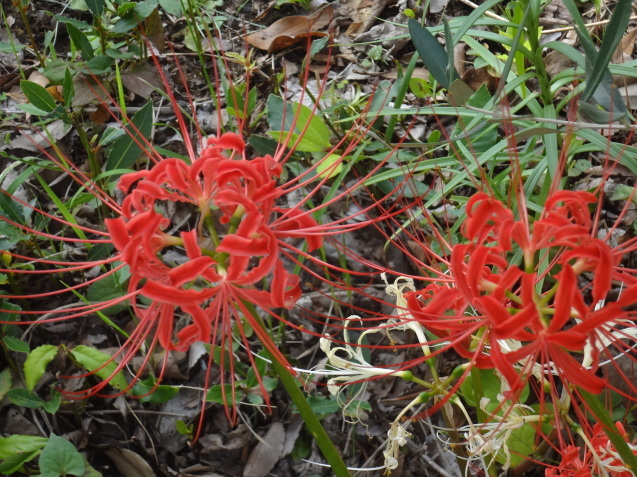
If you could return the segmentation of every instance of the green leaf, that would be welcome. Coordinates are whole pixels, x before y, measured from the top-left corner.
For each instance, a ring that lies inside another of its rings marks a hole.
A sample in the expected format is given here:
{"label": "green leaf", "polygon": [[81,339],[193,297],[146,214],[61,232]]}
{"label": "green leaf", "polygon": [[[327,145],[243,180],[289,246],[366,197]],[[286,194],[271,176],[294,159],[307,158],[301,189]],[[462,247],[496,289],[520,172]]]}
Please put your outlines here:
{"label": "green leaf", "polygon": [[142,381],[138,381],[134,386],[131,391],[132,396],[137,398],[141,402],[147,402],[153,404],[160,404],[168,401],[175,397],[179,390],[178,388],[167,385],[160,385],[155,387],[156,381],[152,376]]}
{"label": "green leaf", "polygon": [[134,8],[134,11],[137,16],[138,21],[144,20],[151,15],[158,5],[158,0],[144,0],[137,3]]}
{"label": "green leaf", "polygon": [[623,36],[629,23],[632,6],[632,0],[618,0],[614,6],[612,16],[605,30],[604,37],[601,44],[600,49],[595,58],[591,59],[593,64],[589,76],[587,73],[586,83],[586,87],[582,95],[582,101],[589,99],[606,74],[609,74],[608,67],[612,56]]}
{"label": "green leaf", "polygon": [[0,437],[0,459],[3,460],[20,453],[30,453],[42,449],[48,441],[48,438],[35,436],[21,435],[16,434],[8,437]]}
{"label": "green leaf", "polygon": [[113,361],[111,356],[96,349],[84,345],[80,345],[71,350],[72,357],[81,365],[92,373],[104,380],[108,380],[110,385],[118,389],[123,390],[129,387],[122,371],[115,372],[117,368],[117,364]]}
{"label": "green leaf", "polygon": [[102,13],[104,8],[105,2],[105,0],[84,0],[86,4],[86,5],[94,16],[97,17],[101,16]]}
{"label": "green leaf", "polygon": [[446,71],[448,80],[448,84],[450,85],[459,78],[459,75],[455,68],[454,63],[454,50],[455,44],[453,41],[453,36],[446,16],[443,16],[443,20],[446,43],[445,41],[445,47],[447,51],[447,69]]}
{"label": "green leaf", "polygon": [[46,367],[55,357],[58,351],[57,347],[53,345],[41,345],[30,352],[24,364],[25,381],[28,390],[31,392],[44,373]]}
{"label": "green leaf", "polygon": [[109,71],[114,61],[111,57],[104,55],[99,55],[92,58],[84,64],[83,72],[87,73],[91,75],[97,75],[105,73]]}
{"label": "green leaf", "polygon": [[75,447],[68,440],[54,434],[51,434],[49,441],[43,449],[39,458],[39,465],[42,477],[56,477],[69,475],[80,476],[84,474],[86,467],[84,459]]}
{"label": "green leaf", "polygon": [[29,353],[30,349],[27,343],[15,337],[11,336],[7,336],[3,338],[5,344],[10,350],[23,353]]}
{"label": "green leaf", "polygon": [[46,78],[50,80],[51,83],[56,84],[61,84],[64,80],[67,69],[73,69],[71,65],[62,59],[58,58],[48,62],[44,68],[43,73]]}
{"label": "green leaf", "polygon": [[181,17],[183,15],[181,6],[181,2],[178,0],[159,0],[159,4],[163,10],[172,15],[177,17]]}
{"label": "green leaf", "polygon": [[317,165],[316,172],[318,176],[325,179],[329,179],[337,175],[342,171],[343,163],[343,157],[337,154],[330,154],[319,161]]}
{"label": "green leaf", "polygon": [[46,111],[36,107],[33,104],[27,103],[23,104],[16,105],[21,109],[21,110],[29,114],[39,116],[45,116],[50,113]]}
{"label": "green leaf", "polygon": [[43,408],[45,401],[34,393],[25,389],[21,388],[11,389],[7,394],[7,396],[12,403],[16,405],[33,409]]}
{"label": "green leaf", "polygon": [[61,404],[61,396],[58,394],[50,399],[49,401],[44,401],[42,406],[46,412],[50,414],[54,414],[58,411]]}
{"label": "green leaf", "polygon": [[132,11],[127,14],[118,20],[115,24],[111,29],[111,33],[120,34],[125,33],[136,27],[139,23],[134,13]]}
{"label": "green leaf", "polygon": [[0,464],[0,474],[5,475],[13,475],[19,471],[22,467],[24,463],[28,462],[35,458],[40,452],[40,450],[33,450],[35,451],[19,453],[15,455],[3,460]]}
{"label": "green leaf", "polygon": [[[222,389],[222,385],[213,385],[209,390],[206,397],[206,402],[215,402],[220,404],[229,405],[229,406],[233,404],[232,399],[233,398],[232,393],[233,386],[229,383],[225,383]],[[234,395],[236,396],[239,394],[238,392]],[[224,398],[224,392],[225,394],[225,401]]]}
{"label": "green leaf", "polygon": [[[125,268],[106,277],[90,285],[86,294],[86,298],[89,302],[110,301],[124,296],[127,292],[126,284],[130,274],[128,267]],[[105,315],[112,315],[126,309],[128,305],[125,301],[102,310]]]}
{"label": "green leaf", "polygon": [[55,20],[61,23],[67,24],[71,24],[78,29],[87,30],[91,29],[92,27],[90,24],[84,21],[59,15],[53,15]]}
{"label": "green leaf", "polygon": [[[459,76],[453,65],[449,65],[447,52],[431,33],[417,21],[409,19],[408,24],[409,30],[412,41],[420,57],[428,70],[440,85],[447,89],[450,84],[448,71],[457,78]],[[451,37],[447,41],[452,42]]]}
{"label": "green leaf", "polygon": [[307,397],[307,402],[315,413],[320,416],[323,416],[340,411],[340,406],[336,398],[332,396],[327,397],[322,395],[315,395]]}
{"label": "green leaf", "polygon": [[26,80],[20,80],[20,86],[22,91],[33,106],[48,113],[54,111],[56,107],[55,101],[52,95],[42,86],[36,83]]}
{"label": "green leaf", "polygon": [[0,374],[0,402],[11,388],[12,384],[12,378],[10,368],[5,368]]}
{"label": "green leaf", "polygon": [[280,141],[285,141],[289,138],[288,147],[293,147],[296,143],[295,150],[302,152],[321,152],[330,147],[330,140],[331,132],[327,125],[306,106],[296,103],[285,101],[277,95],[269,95],[267,102],[267,108],[268,122],[273,130],[270,134]]}
{"label": "green leaf", "polygon": [[65,104],[65,107],[70,108],[72,104],[75,91],[73,80],[73,75],[70,69],[66,68],[64,77],[63,86],[63,92]]}
{"label": "green leaf", "polygon": [[142,149],[137,143],[144,144],[145,140],[149,138],[152,128],[153,113],[152,102],[148,101],[131,119],[131,122],[136,128],[126,127],[128,134],[119,138],[113,145],[107,159],[105,169],[108,171],[115,169],[126,169],[131,168],[135,161],[142,154]]}
{"label": "green leaf", "polygon": [[92,47],[87,37],[77,28],[70,23],[69,22],[66,26],[67,31],[72,42],[78,50],[82,52],[82,55],[85,61],[92,59],[95,55]]}

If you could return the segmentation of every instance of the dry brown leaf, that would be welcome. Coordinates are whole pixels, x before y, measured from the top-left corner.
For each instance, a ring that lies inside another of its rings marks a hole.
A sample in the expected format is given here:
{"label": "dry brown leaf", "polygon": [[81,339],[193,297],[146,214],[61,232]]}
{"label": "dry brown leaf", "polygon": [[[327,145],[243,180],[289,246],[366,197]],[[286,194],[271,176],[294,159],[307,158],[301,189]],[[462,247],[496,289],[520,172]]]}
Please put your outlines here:
{"label": "dry brown leaf", "polygon": [[281,19],[275,22],[267,28],[258,32],[250,34],[246,36],[246,41],[254,47],[273,53],[284,49],[304,40],[309,36],[327,36],[327,34],[322,32],[316,31],[327,25],[330,21],[332,17],[332,10],[329,6],[310,16],[292,16]]}
{"label": "dry brown leaf", "polygon": [[265,477],[279,460],[283,451],[286,433],[282,423],[275,422],[270,427],[268,431],[260,442],[252,451],[244,468],[243,477]]}
{"label": "dry brown leaf", "polygon": [[484,84],[486,85],[488,90],[493,93],[497,87],[498,83],[498,79],[491,75],[487,67],[477,68],[468,68],[462,76],[462,80],[470,86],[475,92]]}
{"label": "dry brown leaf", "polygon": [[134,452],[127,449],[111,449],[106,451],[105,452],[106,456],[115,464],[121,475],[141,477],[156,477],[156,475],[144,458]]}
{"label": "dry brown leaf", "polygon": [[630,60],[634,51],[635,41],[637,38],[637,28],[634,28],[627,31],[627,33],[623,36],[612,57],[611,62],[616,64],[620,64]]}
{"label": "dry brown leaf", "polygon": [[337,10],[336,15],[351,19],[352,22],[345,33],[345,36],[354,37],[370,29],[380,15],[388,4],[389,0],[343,0],[335,3]]}
{"label": "dry brown leaf", "polygon": [[126,88],[139,96],[143,98],[149,98],[151,94],[157,89],[162,90],[164,89],[159,75],[156,68],[147,63],[143,63],[133,69],[129,72],[122,74],[122,82]]}

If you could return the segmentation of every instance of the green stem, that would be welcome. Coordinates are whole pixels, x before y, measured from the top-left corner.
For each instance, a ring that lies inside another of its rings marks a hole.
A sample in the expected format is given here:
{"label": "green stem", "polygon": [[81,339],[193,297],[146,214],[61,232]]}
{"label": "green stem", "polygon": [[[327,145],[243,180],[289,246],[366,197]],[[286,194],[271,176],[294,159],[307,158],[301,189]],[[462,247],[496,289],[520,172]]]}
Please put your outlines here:
{"label": "green stem", "polygon": [[[399,89],[396,95],[394,108],[400,108],[408,91],[410,81],[418,59],[420,55],[414,53],[403,76]],[[398,118],[398,116],[392,116],[387,126],[385,136],[385,140],[391,144]]]}
{"label": "green stem", "polygon": [[599,420],[605,433],[619,454],[623,462],[633,474],[637,475],[637,458],[624,438],[618,431],[611,417],[597,396],[578,387],[579,392],[587,406],[589,411]]}
{"label": "green stem", "polygon": [[[278,375],[286,390],[304,421],[308,429],[316,441],[324,456],[331,467],[334,474],[338,477],[349,477],[350,475],[348,468],[343,461],[339,452],[332,442],[318,418],[307,401],[303,393],[299,388],[299,384],[289,369],[268,353],[274,370]],[[258,314],[253,304],[244,301],[245,306],[257,323],[264,331],[267,330],[262,318]]]}
{"label": "green stem", "polygon": [[343,461],[338,451],[327,434],[320,421],[308,403],[303,393],[300,389],[297,381],[289,370],[275,359],[271,359],[275,371],[279,377],[290,397],[296,406],[304,421],[308,429],[316,441],[324,456],[332,468],[332,470],[337,477],[346,477],[350,476],[349,470]]}

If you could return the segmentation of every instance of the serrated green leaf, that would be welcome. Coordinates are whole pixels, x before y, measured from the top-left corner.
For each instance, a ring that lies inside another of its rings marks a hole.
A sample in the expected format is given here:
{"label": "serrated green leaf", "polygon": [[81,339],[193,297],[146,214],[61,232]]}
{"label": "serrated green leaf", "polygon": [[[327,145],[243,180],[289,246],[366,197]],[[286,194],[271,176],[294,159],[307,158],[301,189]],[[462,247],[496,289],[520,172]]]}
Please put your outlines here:
{"label": "serrated green leaf", "polygon": [[39,460],[39,465],[42,477],[56,477],[69,475],[82,476],[86,469],[84,459],[75,447],[67,440],[62,437],[52,434],[49,439],[49,441],[42,450]]}
{"label": "serrated green leaf", "polygon": [[23,353],[29,353],[30,349],[27,343],[15,337],[11,336],[7,336],[3,338],[5,344],[10,350]]}
{"label": "serrated green leaf", "polygon": [[137,128],[127,127],[128,134],[117,139],[113,145],[107,159],[105,169],[108,171],[116,169],[126,169],[131,168],[135,161],[142,153],[142,149],[137,143],[144,144],[145,139],[149,139],[152,129],[153,111],[151,102],[149,100],[131,119],[131,123]]}
{"label": "serrated green leaf", "polygon": [[58,351],[57,347],[53,345],[41,345],[30,352],[24,364],[24,370],[26,386],[29,391],[33,390],[35,386],[42,376],[44,374],[46,366],[54,359]]}
{"label": "serrated green leaf", "polygon": [[16,435],[18,434],[7,437],[0,437],[0,459],[4,460],[18,453],[30,453],[42,449],[48,441],[48,438],[36,436],[22,435]]}
{"label": "serrated green leaf", "polygon": [[20,80],[20,86],[22,91],[33,106],[47,113],[54,111],[56,107],[56,103],[54,97],[42,86],[29,80]]}
{"label": "serrated green leaf", "polygon": [[89,371],[104,380],[109,380],[110,385],[118,389],[123,390],[129,387],[121,370],[114,375],[118,365],[113,361],[111,356],[96,349],[84,345],[80,345],[71,350],[71,354],[76,361]]}

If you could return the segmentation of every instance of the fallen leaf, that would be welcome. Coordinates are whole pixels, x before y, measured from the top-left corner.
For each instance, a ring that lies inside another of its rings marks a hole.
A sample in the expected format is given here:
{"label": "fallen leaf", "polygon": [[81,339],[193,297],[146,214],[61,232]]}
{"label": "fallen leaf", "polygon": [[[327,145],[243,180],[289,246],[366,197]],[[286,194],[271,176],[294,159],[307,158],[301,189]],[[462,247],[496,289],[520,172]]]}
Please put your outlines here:
{"label": "fallen leaf", "polygon": [[332,11],[331,7],[327,7],[312,15],[308,16],[291,16],[283,18],[275,22],[267,28],[258,32],[253,33],[246,36],[246,41],[253,46],[271,53],[279,51],[289,47],[304,40],[309,36],[327,36],[327,34],[322,32],[316,31],[327,25],[330,21],[332,17]]}
{"label": "fallen leaf", "polygon": [[462,80],[470,86],[475,92],[480,88],[482,84],[486,85],[489,91],[493,93],[497,87],[498,83],[498,79],[491,75],[487,67],[477,68],[468,68],[462,76]]}
{"label": "fallen leaf", "polygon": [[285,442],[286,433],[282,423],[275,422],[270,427],[268,431],[260,442],[252,451],[244,468],[243,477],[265,477],[279,460],[282,454]]}
{"label": "fallen leaf", "polygon": [[147,63],[143,63],[130,71],[122,75],[122,82],[128,90],[143,98],[148,98],[156,89],[163,90],[162,83],[156,68]]}
{"label": "fallen leaf", "polygon": [[105,455],[114,463],[121,475],[141,477],[156,477],[156,475],[144,458],[134,452],[127,449],[113,449],[105,451]]}
{"label": "fallen leaf", "polygon": [[337,10],[335,15],[351,19],[352,21],[344,35],[350,37],[355,37],[360,34],[369,30],[376,21],[390,1],[388,0],[343,0],[335,3]]}
{"label": "fallen leaf", "polygon": [[622,38],[620,42],[612,56],[611,62],[616,64],[620,64],[630,60],[634,51],[635,41],[637,38],[637,28],[633,28],[632,30],[628,30],[626,34]]}
{"label": "fallen leaf", "polygon": [[[250,439],[250,433],[248,427],[241,423],[237,428],[229,432],[223,432],[214,434],[210,433],[203,436],[199,439],[199,443],[209,452],[218,451],[224,451],[240,449],[248,443]],[[243,474],[252,476],[251,474]]]}

